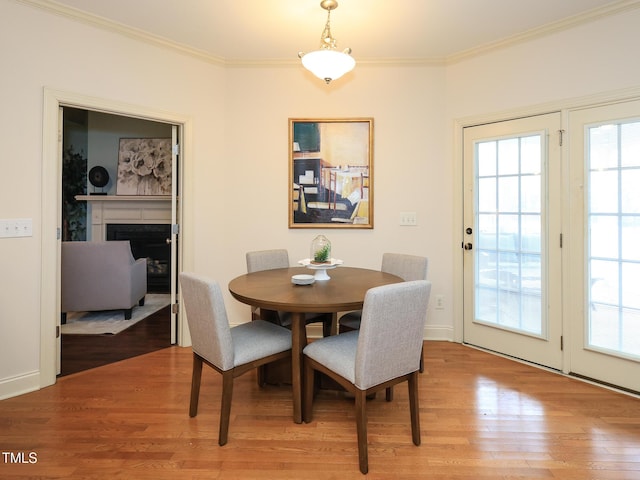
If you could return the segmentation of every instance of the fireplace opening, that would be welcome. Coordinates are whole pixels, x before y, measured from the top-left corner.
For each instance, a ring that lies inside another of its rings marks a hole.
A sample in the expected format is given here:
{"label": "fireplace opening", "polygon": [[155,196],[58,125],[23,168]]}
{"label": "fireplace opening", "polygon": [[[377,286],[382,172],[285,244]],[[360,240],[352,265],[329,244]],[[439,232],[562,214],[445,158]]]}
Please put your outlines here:
{"label": "fireplace opening", "polygon": [[106,224],[106,237],[107,241],[120,240],[129,240],[134,258],[147,258],[147,289],[149,293],[170,293],[171,283],[171,247],[168,241],[171,237],[171,226],[167,224]]}

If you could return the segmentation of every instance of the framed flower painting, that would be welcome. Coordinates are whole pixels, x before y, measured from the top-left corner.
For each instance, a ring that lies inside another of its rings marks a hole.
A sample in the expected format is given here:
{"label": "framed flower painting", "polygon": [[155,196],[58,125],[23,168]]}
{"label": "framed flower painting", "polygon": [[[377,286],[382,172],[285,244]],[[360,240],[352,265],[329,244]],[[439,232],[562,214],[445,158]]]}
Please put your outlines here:
{"label": "framed flower painting", "polygon": [[118,164],[116,191],[117,195],[152,196],[171,195],[172,165],[171,138],[138,138],[132,139],[122,138],[119,143]]}

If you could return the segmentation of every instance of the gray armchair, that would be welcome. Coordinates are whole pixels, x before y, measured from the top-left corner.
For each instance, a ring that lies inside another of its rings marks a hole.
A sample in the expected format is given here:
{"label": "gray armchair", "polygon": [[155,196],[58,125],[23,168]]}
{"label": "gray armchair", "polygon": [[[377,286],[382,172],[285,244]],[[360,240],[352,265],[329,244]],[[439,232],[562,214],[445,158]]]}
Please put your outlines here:
{"label": "gray armchair", "polygon": [[108,241],[106,242],[62,242],[61,257],[61,301],[62,323],[66,322],[66,313],[76,311],[124,310],[125,319],[131,318],[133,308],[136,304],[143,305],[147,289],[147,275],[146,258],[134,259],[129,241]]}

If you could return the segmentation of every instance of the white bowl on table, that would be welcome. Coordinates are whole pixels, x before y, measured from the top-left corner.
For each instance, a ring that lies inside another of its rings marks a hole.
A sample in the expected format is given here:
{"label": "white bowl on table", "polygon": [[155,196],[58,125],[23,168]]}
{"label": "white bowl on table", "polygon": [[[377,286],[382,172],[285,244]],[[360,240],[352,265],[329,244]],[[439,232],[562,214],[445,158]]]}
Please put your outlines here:
{"label": "white bowl on table", "polygon": [[299,274],[297,275],[293,275],[291,278],[292,283],[296,285],[309,285],[313,284],[315,280],[315,276],[313,275],[303,274]]}

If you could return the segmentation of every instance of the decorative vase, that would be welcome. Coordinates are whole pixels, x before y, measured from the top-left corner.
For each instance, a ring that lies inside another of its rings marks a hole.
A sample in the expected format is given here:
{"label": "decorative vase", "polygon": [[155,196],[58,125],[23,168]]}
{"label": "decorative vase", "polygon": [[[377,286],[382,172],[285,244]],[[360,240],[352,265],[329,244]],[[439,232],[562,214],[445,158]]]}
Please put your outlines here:
{"label": "decorative vase", "polygon": [[311,244],[310,261],[313,264],[329,264],[331,261],[331,242],[323,235],[317,235],[313,240]]}

